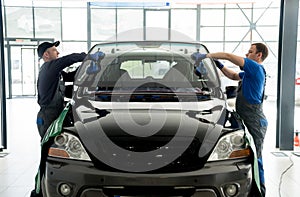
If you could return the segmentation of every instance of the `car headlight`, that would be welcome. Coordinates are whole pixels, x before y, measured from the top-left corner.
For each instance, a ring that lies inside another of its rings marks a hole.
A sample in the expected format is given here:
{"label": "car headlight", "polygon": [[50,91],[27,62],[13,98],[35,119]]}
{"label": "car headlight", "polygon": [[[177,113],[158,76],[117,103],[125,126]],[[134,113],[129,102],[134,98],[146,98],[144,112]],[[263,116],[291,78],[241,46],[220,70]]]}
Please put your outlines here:
{"label": "car headlight", "polygon": [[91,161],[91,160],[83,146],[79,139],[74,135],[67,133],[63,133],[57,136],[56,136],[54,140],[54,144],[50,147],[48,152],[48,156],[63,158],[70,159],[82,160]]}
{"label": "car headlight", "polygon": [[208,161],[213,161],[231,159],[241,158],[248,157],[251,155],[251,151],[250,147],[246,144],[245,135],[243,130],[239,130],[234,132],[226,134],[225,136],[221,137],[209,158]]}

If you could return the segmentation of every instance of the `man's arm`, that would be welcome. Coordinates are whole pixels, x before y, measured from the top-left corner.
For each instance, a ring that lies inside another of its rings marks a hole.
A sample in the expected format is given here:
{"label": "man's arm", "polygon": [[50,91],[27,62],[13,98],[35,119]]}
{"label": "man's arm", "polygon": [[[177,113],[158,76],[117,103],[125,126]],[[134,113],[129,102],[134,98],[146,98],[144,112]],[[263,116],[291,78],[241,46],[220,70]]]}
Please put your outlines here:
{"label": "man's arm", "polygon": [[[244,58],[230,53],[218,52],[216,53],[208,53],[206,56],[206,57],[216,59],[222,59],[227,60],[238,66],[242,69],[244,66]],[[233,80],[240,80],[239,73],[236,72],[222,65],[221,68],[218,66],[224,75],[229,78]],[[218,64],[217,60],[216,63],[217,64]],[[219,63],[221,64],[220,61]]]}
{"label": "man's arm", "polygon": [[70,66],[75,63],[80,62],[82,62],[86,56],[86,53],[82,52],[84,53],[73,53],[59,58],[55,60],[52,61],[54,61],[56,66],[55,65],[55,69],[59,72],[61,71],[65,68]]}
{"label": "man's arm", "polygon": [[242,69],[243,69],[245,61],[243,57],[237,56],[233,54],[229,53],[220,52],[214,53],[202,54],[198,52],[191,54],[191,58],[197,62],[201,61],[206,58],[212,58],[215,62],[218,68],[222,71],[225,76],[233,80],[241,80],[238,73],[228,68],[224,67],[224,65],[216,59],[222,59],[227,60],[238,66]]}
{"label": "man's arm", "polygon": [[239,73],[236,72],[226,67],[224,67],[220,69],[223,74],[230,79],[235,80],[241,80],[239,76]]}
{"label": "man's arm", "polygon": [[227,60],[240,67],[241,68],[243,68],[244,64],[244,58],[230,53],[218,52],[216,53],[209,53],[205,56],[208,58],[218,59],[222,59]]}

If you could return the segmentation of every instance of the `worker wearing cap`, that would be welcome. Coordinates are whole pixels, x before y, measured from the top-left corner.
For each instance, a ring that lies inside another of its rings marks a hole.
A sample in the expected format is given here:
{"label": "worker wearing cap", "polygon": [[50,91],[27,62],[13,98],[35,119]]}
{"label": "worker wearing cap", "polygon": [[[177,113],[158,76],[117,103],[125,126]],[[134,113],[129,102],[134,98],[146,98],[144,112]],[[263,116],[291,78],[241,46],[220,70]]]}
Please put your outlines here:
{"label": "worker wearing cap", "polygon": [[64,68],[68,67],[75,63],[83,61],[86,56],[86,53],[73,53],[62,57],[58,57],[59,53],[56,47],[61,43],[57,41],[52,43],[48,42],[44,42],[39,45],[37,49],[38,55],[44,62],[40,69],[37,83],[38,97],[38,104],[40,105],[40,109],[37,115],[37,126],[40,135],[42,139],[50,125],[60,114],[64,107],[64,86],[61,80],[61,76]]}

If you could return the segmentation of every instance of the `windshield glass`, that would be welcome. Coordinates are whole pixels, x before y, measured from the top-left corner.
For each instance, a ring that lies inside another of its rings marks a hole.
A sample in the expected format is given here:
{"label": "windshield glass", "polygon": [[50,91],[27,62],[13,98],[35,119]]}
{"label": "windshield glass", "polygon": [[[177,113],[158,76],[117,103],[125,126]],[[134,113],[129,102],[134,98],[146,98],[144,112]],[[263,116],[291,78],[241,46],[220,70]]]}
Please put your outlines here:
{"label": "windshield glass", "polygon": [[[136,94],[148,92],[169,93],[175,92],[180,93],[210,93],[212,88],[219,87],[219,79],[214,65],[212,60],[208,58],[204,59],[200,65],[196,65],[191,56],[194,52],[206,53],[208,52],[203,45],[196,43],[181,43],[154,41],[144,41],[139,42],[104,43],[96,45],[90,50],[89,54],[95,54],[98,50],[106,55],[99,61],[95,61],[91,58],[87,58],[82,64],[75,80],[75,85],[84,88],[99,94],[107,93],[112,91],[125,93],[134,91]],[[199,66],[200,74],[196,75],[194,71],[196,66]],[[93,71],[92,67],[98,68]]]}

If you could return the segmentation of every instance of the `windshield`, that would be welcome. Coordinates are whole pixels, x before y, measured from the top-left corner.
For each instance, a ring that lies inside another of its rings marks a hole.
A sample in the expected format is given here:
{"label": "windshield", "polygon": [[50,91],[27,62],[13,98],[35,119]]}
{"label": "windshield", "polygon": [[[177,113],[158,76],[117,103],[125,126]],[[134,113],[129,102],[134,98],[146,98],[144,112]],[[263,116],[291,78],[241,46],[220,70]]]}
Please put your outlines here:
{"label": "windshield", "polygon": [[[196,52],[204,53],[208,52],[204,46],[197,43],[182,43],[146,41],[144,42],[133,42],[107,43],[95,45],[88,54],[93,54],[98,51],[104,52],[105,56],[101,61],[96,62],[88,58],[83,62],[78,73],[75,81],[75,85],[92,91],[96,94],[106,94],[110,92],[119,93],[133,92],[136,94],[155,93],[178,93],[186,94],[191,93],[202,94],[210,94],[212,88],[219,87],[219,79],[214,65],[212,60],[208,58],[204,59],[201,63],[200,74],[195,75],[195,62],[190,55]],[[94,64],[99,65],[94,73],[89,71]]]}

